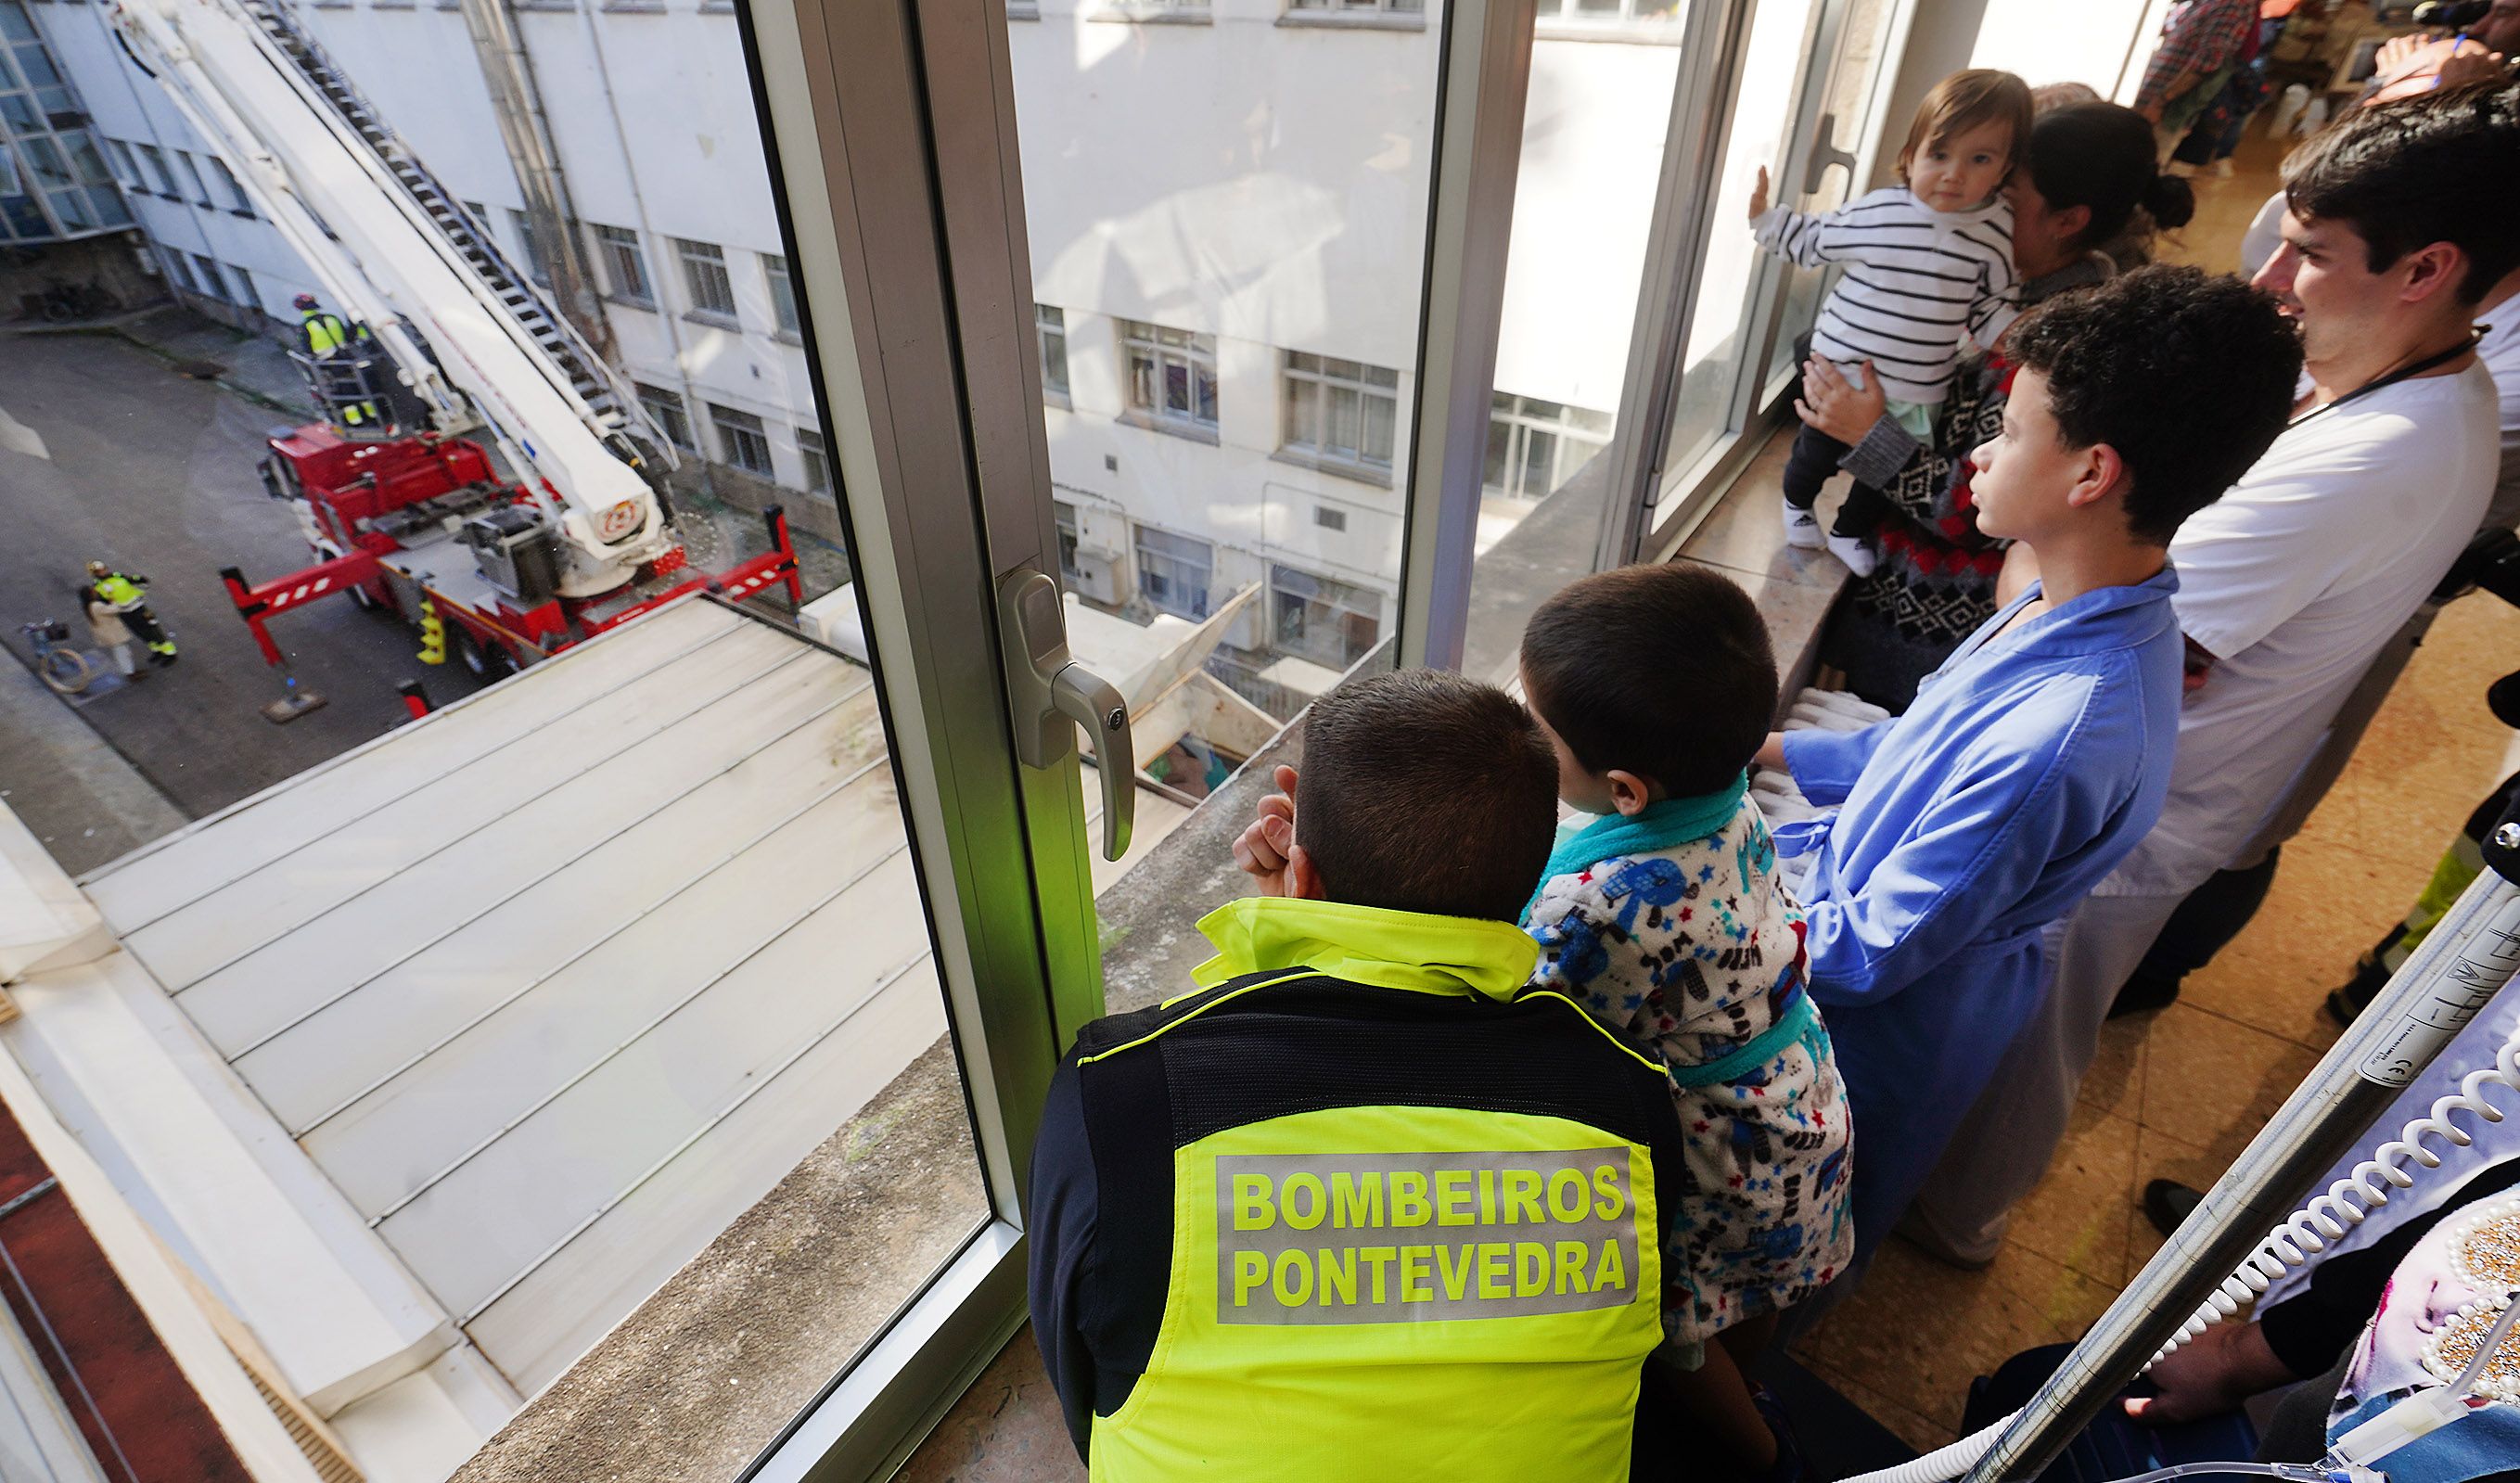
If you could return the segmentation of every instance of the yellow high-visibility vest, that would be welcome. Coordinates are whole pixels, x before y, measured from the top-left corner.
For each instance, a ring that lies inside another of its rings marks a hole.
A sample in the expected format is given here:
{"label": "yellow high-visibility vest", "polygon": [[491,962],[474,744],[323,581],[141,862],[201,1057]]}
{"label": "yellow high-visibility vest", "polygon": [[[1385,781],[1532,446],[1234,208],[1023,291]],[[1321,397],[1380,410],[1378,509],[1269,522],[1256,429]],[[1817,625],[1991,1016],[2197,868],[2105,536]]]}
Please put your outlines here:
{"label": "yellow high-visibility vest", "polygon": [[310,353],[321,357],[347,344],[351,338],[349,330],[338,315],[320,311],[305,311],[302,323]]}
{"label": "yellow high-visibility vest", "polygon": [[[1272,1114],[1200,1133],[1173,1149],[1169,1293],[1148,1363],[1117,1411],[1092,1419],[1089,1473],[1099,1483],[1212,1478],[1242,1483],[1314,1483],[1341,1477],[1484,1483],[1617,1483],[1628,1478],[1642,1363],[1663,1337],[1661,1239],[1651,1148],[1575,1116],[1503,1109],[1517,1094],[1462,1085],[1452,1106],[1435,1094],[1388,1103],[1271,1107]],[[1451,966],[1480,961],[1479,935],[1497,936],[1508,996],[1532,961],[1510,925],[1275,900],[1238,903],[1218,914],[1264,932],[1301,929],[1332,913],[1349,947],[1391,933],[1391,958]],[[1236,995],[1335,990],[1330,964],[1316,952],[1313,970],[1216,980],[1225,959],[1201,973],[1209,992],[1175,1002],[1153,1033],[1096,1052],[1080,1041],[1080,1074],[1106,1057],[1159,1055],[1163,1040]],[[1641,1097],[1666,1097],[1658,1067],[1614,1040],[1562,996],[1542,993],[1514,1005],[1542,1034],[1606,1041],[1610,1080],[1633,1073]],[[1356,956],[1353,976],[1376,987],[1464,997],[1403,973],[1381,972]],[[1430,958],[1423,938],[1450,925],[1470,941]],[[1225,946],[1216,918],[1201,926]]]}

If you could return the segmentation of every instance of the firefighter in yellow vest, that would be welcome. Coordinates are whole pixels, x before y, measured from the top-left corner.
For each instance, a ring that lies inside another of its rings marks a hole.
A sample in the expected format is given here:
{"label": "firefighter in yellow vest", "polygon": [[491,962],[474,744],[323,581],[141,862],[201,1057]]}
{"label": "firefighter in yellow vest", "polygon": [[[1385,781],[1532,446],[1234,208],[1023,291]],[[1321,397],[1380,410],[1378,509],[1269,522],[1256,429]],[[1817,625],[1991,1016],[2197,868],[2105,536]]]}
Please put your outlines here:
{"label": "firefighter in yellow vest", "polygon": [[161,666],[175,663],[179,654],[172,635],[156,616],[146,601],[147,578],[118,572],[102,562],[90,561],[86,566],[91,613],[100,608],[121,620],[122,625],[143,642],[149,652],[152,664]]}
{"label": "firefighter in yellow vest", "polygon": [[1510,697],[1458,676],[1421,669],[1351,684],[1312,707],[1299,788],[1299,831],[1282,873],[1198,924],[1217,949],[1185,997],[1087,1025],[1054,1080],[1035,1152],[1028,1232],[1033,1325],[1075,1441],[1097,1483],[1374,1480],[1378,1483],[1615,1483],[1628,1477],[1642,1365],[1663,1337],[1660,1221],[1685,1179],[1681,1130],[1663,1071],[1556,993],[1524,993],[1538,947],[1514,924],[1552,845],[1557,772],[1550,743]]}
{"label": "firefighter in yellow vest", "polygon": [[[366,342],[370,337],[365,325],[346,323],[339,316],[322,309],[316,295],[300,292],[292,302],[301,315],[301,330],[307,353],[320,362],[345,350],[354,342]],[[380,414],[373,402],[344,403],[338,408],[344,427],[357,427],[378,422]]]}

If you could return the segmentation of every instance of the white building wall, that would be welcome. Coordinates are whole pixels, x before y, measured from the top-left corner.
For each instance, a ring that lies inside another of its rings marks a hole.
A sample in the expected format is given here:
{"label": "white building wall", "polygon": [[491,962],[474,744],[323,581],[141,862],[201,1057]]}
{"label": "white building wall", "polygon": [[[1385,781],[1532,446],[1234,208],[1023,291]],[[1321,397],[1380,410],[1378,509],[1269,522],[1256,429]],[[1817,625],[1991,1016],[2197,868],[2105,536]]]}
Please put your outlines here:
{"label": "white building wall", "polygon": [[[1144,524],[1212,543],[1216,599],[1281,563],[1385,594],[1384,624],[1395,614],[1402,499],[1387,480],[1340,475],[1280,457],[1283,354],[1298,349],[1401,372],[1397,441],[1405,444],[1419,317],[1440,0],[1429,0],[1424,27],[1295,24],[1281,0],[1215,0],[1209,24],[1111,22],[1079,14],[1097,0],[1045,0],[1039,18],[1009,22],[1037,299],[1065,311],[1070,398],[1047,413],[1053,482],[1099,524]],[[702,451],[722,461],[711,404],[760,418],[782,484],[806,482],[793,431],[814,422],[808,369],[793,336],[778,334],[762,255],[781,249],[776,215],[733,12],[696,0],[639,6],[534,5],[518,16],[577,215],[637,233],[656,306],[606,306],[630,378],[680,394]],[[1537,40],[1498,373],[1500,390],[1604,413],[1616,409],[1680,52],[1667,39],[1576,40]],[[518,192],[461,13],[433,3],[306,5],[299,14],[385,118],[521,262]],[[1133,318],[1215,338],[1221,423],[1211,440],[1151,429],[1127,416],[1119,325]],[[179,115],[121,56],[97,6],[49,6],[64,56],[110,138],[198,150]],[[282,318],[307,279],[267,225],[142,195],[134,201],[154,239],[248,268],[265,310]],[[738,326],[694,318],[675,238],[717,245],[736,293]],[[1096,536],[1113,551],[1109,585],[1124,600],[1137,590],[1133,534]],[[1266,648],[1269,613],[1259,607],[1230,638],[1238,648]]]}
{"label": "white building wall", "polygon": [[[141,179],[125,178],[125,198],[150,239],[163,251],[204,255],[248,272],[255,307],[275,319],[293,320],[290,305],[295,294],[312,290],[311,275],[265,221],[235,214],[236,203],[207,162],[209,153],[158,84],[129,61],[107,22],[107,7],[94,4],[52,4],[27,7],[93,118],[94,131],[119,174],[122,157],[103,141],[118,142],[129,150],[145,143],[160,149],[178,187],[170,199],[135,155]],[[202,172],[212,206],[199,206],[177,156],[190,153]],[[232,279],[228,292],[239,292]]]}

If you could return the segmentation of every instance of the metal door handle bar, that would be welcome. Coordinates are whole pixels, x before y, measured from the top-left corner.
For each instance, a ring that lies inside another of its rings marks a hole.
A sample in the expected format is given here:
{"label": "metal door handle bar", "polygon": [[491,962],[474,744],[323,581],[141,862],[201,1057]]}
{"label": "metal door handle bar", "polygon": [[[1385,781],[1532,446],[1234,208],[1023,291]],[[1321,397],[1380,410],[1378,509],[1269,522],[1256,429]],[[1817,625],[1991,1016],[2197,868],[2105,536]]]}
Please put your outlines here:
{"label": "metal door handle bar", "polygon": [[1022,567],[1004,578],[999,587],[999,617],[1016,751],[1023,765],[1046,769],[1064,761],[1073,751],[1074,727],[1082,726],[1093,738],[1102,797],[1103,859],[1116,862],[1127,852],[1133,831],[1136,789],[1134,746],[1126,701],[1114,686],[1070,657],[1065,637],[1063,605],[1056,582],[1040,571]]}

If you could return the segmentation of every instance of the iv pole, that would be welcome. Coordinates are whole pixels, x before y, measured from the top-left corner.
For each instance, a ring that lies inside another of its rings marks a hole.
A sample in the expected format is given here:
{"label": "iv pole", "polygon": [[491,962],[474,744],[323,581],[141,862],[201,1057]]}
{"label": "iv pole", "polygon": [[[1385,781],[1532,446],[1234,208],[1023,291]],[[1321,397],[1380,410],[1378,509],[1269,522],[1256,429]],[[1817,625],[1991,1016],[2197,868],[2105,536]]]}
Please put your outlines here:
{"label": "iv pole", "polygon": [[2520,802],[2490,832],[2481,852],[2487,868],[2190,1214],[1969,1471],[1965,1483],[1994,1483],[2037,1477],[2122,1388],[2135,1379],[2222,1283],[2310,1193],[2315,1181],[2357,1147],[2405,1086],[2510,981],[2520,965]]}

